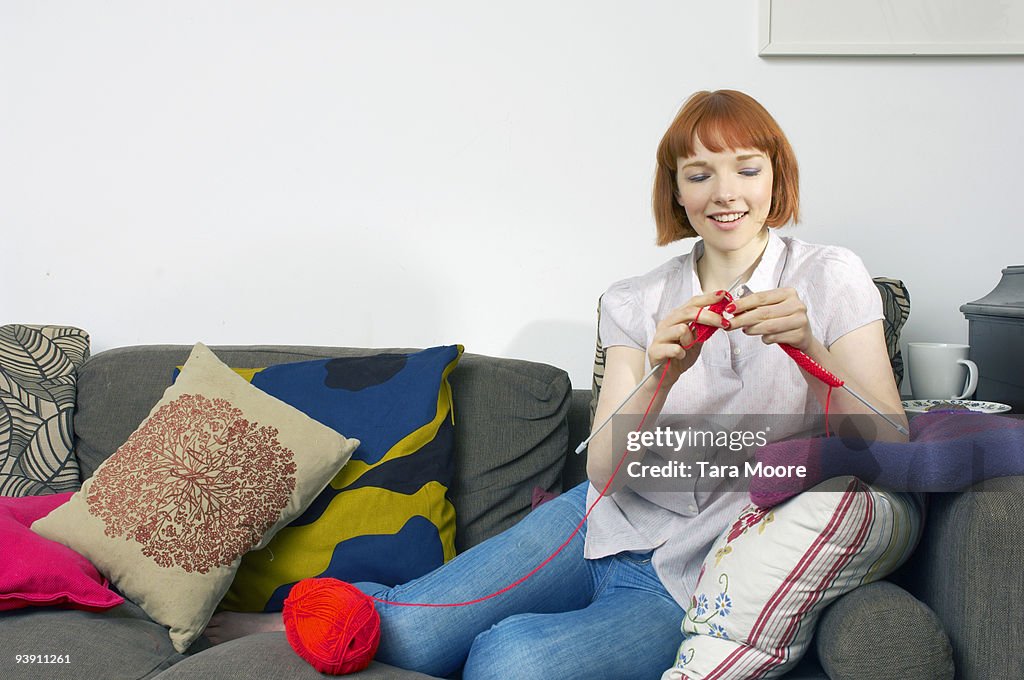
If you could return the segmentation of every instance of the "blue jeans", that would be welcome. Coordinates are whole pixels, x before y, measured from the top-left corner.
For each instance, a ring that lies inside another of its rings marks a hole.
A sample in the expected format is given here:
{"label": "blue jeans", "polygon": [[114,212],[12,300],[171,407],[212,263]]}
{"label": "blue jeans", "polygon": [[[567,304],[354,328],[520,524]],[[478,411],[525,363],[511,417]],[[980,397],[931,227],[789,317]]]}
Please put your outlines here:
{"label": "blue jeans", "polygon": [[[375,659],[395,666],[438,676],[450,676],[464,665],[462,680],[539,680],[550,678],[655,680],[672,665],[682,637],[680,625],[684,612],[663,587],[651,564],[651,554],[624,553],[596,560],[583,559],[585,526],[558,556],[520,586],[491,599],[470,606],[441,608],[376,605],[381,617],[381,644]],[[409,583],[390,588],[370,583],[355,584],[364,591],[379,598],[399,602],[450,603],[480,598],[521,578],[559,547],[585,515],[586,482],[538,508],[513,527],[463,553],[436,570]]]}

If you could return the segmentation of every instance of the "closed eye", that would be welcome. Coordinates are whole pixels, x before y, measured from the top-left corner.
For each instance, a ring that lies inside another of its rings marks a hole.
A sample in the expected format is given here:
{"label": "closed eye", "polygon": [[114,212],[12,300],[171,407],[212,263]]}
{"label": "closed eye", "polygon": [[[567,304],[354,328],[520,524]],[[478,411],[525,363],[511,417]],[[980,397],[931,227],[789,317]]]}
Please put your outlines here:
{"label": "closed eye", "polygon": [[698,174],[687,177],[687,181],[694,182],[700,182],[705,181],[710,176],[706,174]]}
{"label": "closed eye", "polygon": [[762,170],[754,168],[745,169],[740,171],[740,174],[746,176],[751,177],[759,175]]}

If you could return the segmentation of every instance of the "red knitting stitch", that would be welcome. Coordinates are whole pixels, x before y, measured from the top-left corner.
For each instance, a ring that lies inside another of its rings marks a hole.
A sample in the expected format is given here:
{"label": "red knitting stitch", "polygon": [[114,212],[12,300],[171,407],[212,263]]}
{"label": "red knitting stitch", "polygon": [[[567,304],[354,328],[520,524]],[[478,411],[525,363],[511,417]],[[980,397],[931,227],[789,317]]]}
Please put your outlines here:
{"label": "red knitting stitch", "polygon": [[825,428],[826,436],[830,436],[828,422],[831,393],[833,388],[843,386],[844,382],[819,364],[805,353],[786,343],[780,343],[780,347],[802,368],[815,377],[829,386],[825,404]]}
{"label": "red knitting stitch", "polygon": [[[687,350],[699,343],[703,343],[714,334],[718,327],[708,325],[699,323],[700,314],[705,308],[701,308],[698,312],[693,322],[689,324],[690,331],[694,333],[695,339],[688,345],[683,346],[683,349]],[[723,299],[713,304],[706,308],[711,311],[721,315],[727,305],[732,302],[734,298],[730,293],[726,292]]]}

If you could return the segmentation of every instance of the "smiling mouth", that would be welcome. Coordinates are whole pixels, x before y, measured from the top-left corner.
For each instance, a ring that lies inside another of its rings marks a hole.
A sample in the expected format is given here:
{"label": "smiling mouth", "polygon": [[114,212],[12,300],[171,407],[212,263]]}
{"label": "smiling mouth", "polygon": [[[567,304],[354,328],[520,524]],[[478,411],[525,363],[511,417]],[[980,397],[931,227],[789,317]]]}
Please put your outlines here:
{"label": "smiling mouth", "polygon": [[727,225],[735,222],[748,214],[748,212],[733,212],[731,213],[722,213],[708,216],[709,219],[719,224]]}

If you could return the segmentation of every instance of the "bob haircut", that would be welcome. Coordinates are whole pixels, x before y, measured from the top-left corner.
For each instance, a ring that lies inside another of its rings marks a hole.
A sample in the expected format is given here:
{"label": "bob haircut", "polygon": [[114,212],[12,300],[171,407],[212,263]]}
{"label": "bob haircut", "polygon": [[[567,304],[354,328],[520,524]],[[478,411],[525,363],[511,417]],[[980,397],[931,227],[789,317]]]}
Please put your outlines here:
{"label": "bob haircut", "polygon": [[697,138],[709,151],[718,152],[727,149],[753,148],[765,153],[770,160],[773,172],[772,205],[765,223],[770,227],[779,227],[790,221],[797,222],[799,206],[798,169],[794,153],[786,137],[773,117],[752,97],[736,90],[699,91],[687,99],[660,142],[657,152],[657,164],[652,205],[657,228],[657,245],[665,245],[684,238],[697,236],[677,198],[677,160],[693,155]]}

